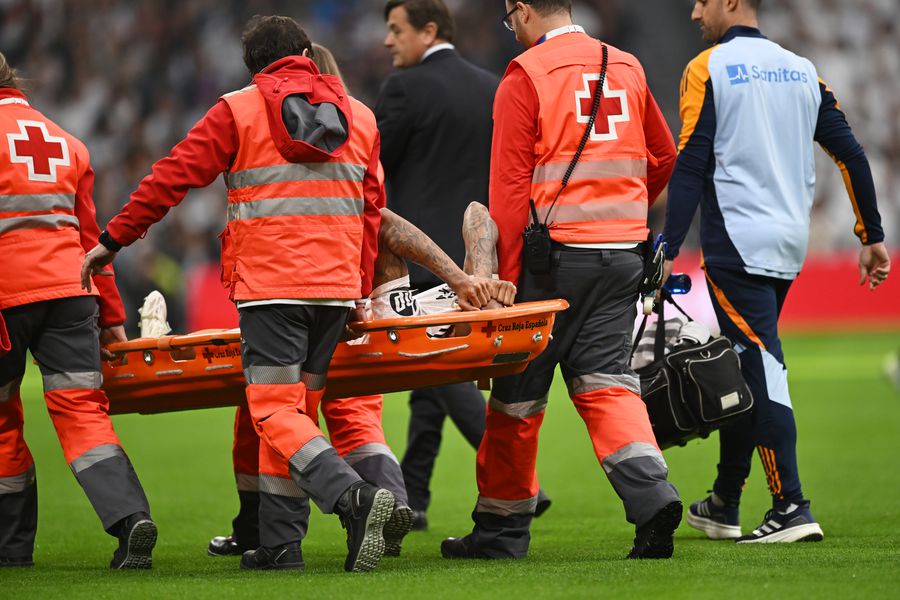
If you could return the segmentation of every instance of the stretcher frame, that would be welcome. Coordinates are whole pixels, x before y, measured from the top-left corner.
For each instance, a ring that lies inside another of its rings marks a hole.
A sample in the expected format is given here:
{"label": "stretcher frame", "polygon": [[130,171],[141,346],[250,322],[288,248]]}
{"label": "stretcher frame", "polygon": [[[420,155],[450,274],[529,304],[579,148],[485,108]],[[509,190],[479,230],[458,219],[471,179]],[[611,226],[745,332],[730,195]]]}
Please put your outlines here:
{"label": "stretcher frame", "polygon": [[[358,344],[339,343],[331,361],[325,398],[337,398],[400,391],[468,381],[481,381],[521,372],[548,345],[556,313],[569,308],[566,300],[555,299],[519,304],[506,308],[466,312],[458,311],[424,316],[359,322],[351,325],[352,329],[367,336]],[[116,358],[103,364],[103,387],[110,401],[110,414],[139,413],[145,414],[240,405],[244,400],[245,382],[241,366],[240,330],[203,330],[191,334],[137,339],[108,346]],[[428,337],[429,328],[454,325],[453,337]]]}

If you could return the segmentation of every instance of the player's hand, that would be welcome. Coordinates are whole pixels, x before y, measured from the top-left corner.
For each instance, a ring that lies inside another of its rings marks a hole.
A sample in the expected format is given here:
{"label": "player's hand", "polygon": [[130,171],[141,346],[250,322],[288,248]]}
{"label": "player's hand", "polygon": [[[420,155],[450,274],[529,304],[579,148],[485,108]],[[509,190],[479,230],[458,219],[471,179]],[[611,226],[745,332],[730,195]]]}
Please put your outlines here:
{"label": "player's hand", "polygon": [[673,260],[665,259],[663,265],[662,276],[659,289],[656,294],[655,301],[659,302],[661,298],[661,292],[662,288],[668,280],[672,273],[673,269]]}
{"label": "player's hand", "polygon": [[355,331],[350,327],[350,323],[366,321],[368,317],[365,300],[358,300],[355,307],[350,310],[340,341],[347,341],[363,337],[365,333]]}
{"label": "player's hand", "polygon": [[105,270],[102,268],[113,262],[117,254],[101,244],[99,244],[86,254],[81,271],[81,288],[90,292],[92,288],[91,276],[114,276],[113,270]]}
{"label": "player's hand", "polygon": [[859,256],[859,273],[860,275],[859,284],[863,285],[868,278],[870,290],[874,290],[886,280],[890,271],[891,263],[890,256],[884,243],[880,242],[875,244],[862,246]]}
{"label": "player's hand", "polygon": [[[491,299],[503,306],[511,306],[515,301],[517,290],[515,285],[508,281],[491,279]],[[494,308],[490,302],[487,306],[481,308]]]}
{"label": "player's hand", "polygon": [[105,360],[113,360],[116,356],[105,347],[113,343],[126,342],[127,338],[123,325],[118,325],[100,329],[100,349],[101,357]]}
{"label": "player's hand", "polygon": [[465,275],[467,276],[452,284],[448,283],[457,295],[457,302],[462,310],[469,311],[479,310],[483,306],[487,304],[491,299],[491,286],[493,280],[481,277]]}

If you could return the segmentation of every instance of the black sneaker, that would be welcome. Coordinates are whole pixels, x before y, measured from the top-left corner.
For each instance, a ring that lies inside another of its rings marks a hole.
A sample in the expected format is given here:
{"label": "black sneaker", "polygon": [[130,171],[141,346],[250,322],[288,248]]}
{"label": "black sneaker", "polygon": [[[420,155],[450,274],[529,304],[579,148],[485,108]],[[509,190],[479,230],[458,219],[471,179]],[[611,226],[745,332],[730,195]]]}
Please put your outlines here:
{"label": "black sneaker", "polygon": [[538,518],[548,510],[552,503],[551,499],[545,492],[542,488],[539,488],[537,498],[534,515],[535,518]]}
{"label": "black sneaker", "polygon": [[148,569],[152,567],[152,552],[157,540],[157,528],[155,524],[146,513],[136,513],[126,518],[119,534],[119,546],[115,552],[110,564],[110,569]]}
{"label": "black sneaker", "polygon": [[396,506],[384,527],[383,534],[385,545],[384,556],[400,556],[403,538],[411,531],[413,524],[413,511],[407,506]]}
{"label": "black sneaker", "polygon": [[364,482],[360,482],[351,486],[339,499],[337,509],[343,526],[347,531],[347,541],[348,553],[344,567],[347,572],[362,572],[374,569],[385,552],[384,526],[392,515],[395,502],[393,494],[389,491]]}
{"label": "black sneaker", "polygon": [[5,567],[29,567],[34,566],[34,564],[32,556],[12,557],[8,557],[0,556],[0,568]]}
{"label": "black sneaker", "polygon": [[459,538],[452,537],[444,539],[441,544],[441,553],[444,558],[451,559],[489,559],[494,557],[489,556],[478,550],[472,540],[472,534]]}
{"label": "black sneaker", "polygon": [[266,570],[300,570],[306,568],[302,557],[302,553],[299,543],[293,543],[270,548],[262,546],[254,550],[248,550],[243,553],[240,563],[241,569]]}
{"label": "black sneaker", "polygon": [[412,509],[412,522],[411,531],[428,531],[428,522],[425,510],[420,510]]}
{"label": "black sneaker", "polygon": [[689,508],[687,516],[687,521],[690,526],[704,532],[708,538],[716,540],[738,538],[742,536],[739,520],[739,510],[734,507],[720,506],[713,501],[713,496],[709,495],[706,499],[694,502]]}
{"label": "black sneaker", "polygon": [[749,534],[738,538],[736,542],[741,544],[752,543],[773,543],[816,542],[821,541],[825,538],[822,529],[812,516],[809,510],[809,501],[805,500],[799,504],[792,504],[787,511],[783,512],[772,509],[767,512],[761,525]]}
{"label": "black sneaker", "polygon": [[626,558],[633,559],[657,559],[670,558],[674,550],[674,533],[681,521],[683,510],[683,504],[679,501],[675,501],[663,507],[647,524],[637,528],[633,547]]}
{"label": "black sneaker", "polygon": [[208,546],[208,555],[213,557],[234,556],[241,556],[246,551],[255,549],[256,548],[239,543],[235,535],[232,534],[228,536],[217,536],[211,539]]}

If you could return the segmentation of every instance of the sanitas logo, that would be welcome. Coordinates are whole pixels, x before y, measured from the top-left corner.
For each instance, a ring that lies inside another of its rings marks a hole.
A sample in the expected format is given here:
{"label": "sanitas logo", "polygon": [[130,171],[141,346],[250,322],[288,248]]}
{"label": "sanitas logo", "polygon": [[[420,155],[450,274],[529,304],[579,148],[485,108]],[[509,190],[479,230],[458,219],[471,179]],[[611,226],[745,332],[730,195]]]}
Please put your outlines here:
{"label": "sanitas logo", "polygon": [[809,83],[809,77],[807,73],[801,71],[784,68],[772,69],[768,70],[752,64],[749,68],[744,64],[738,64],[736,65],[726,65],[727,72],[729,81],[732,86],[749,83],[751,80],[755,80],[770,83]]}

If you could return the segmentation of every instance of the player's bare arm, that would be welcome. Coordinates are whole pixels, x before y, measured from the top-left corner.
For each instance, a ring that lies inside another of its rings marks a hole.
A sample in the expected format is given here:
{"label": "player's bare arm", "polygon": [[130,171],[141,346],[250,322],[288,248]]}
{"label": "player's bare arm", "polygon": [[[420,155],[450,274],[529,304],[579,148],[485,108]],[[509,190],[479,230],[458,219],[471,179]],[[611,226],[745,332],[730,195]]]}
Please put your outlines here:
{"label": "player's bare arm", "polygon": [[[460,307],[466,310],[474,310],[482,307],[492,299],[491,290],[493,285],[489,279],[469,276],[454,263],[451,258],[420,230],[406,220],[387,209],[382,209],[382,222],[379,234],[379,261],[384,260],[384,265],[390,269],[398,266],[393,261],[402,263],[402,259],[410,260],[426,268],[448,284],[458,296]],[[381,255],[389,254],[393,255],[393,259]],[[384,281],[390,280],[384,276]]]}
{"label": "player's bare arm", "polygon": [[477,202],[472,202],[468,207],[464,215],[462,233],[467,251],[464,264],[464,270],[467,274],[488,278],[498,272],[498,262],[496,250],[496,245],[499,238],[499,233],[496,225],[491,218],[487,207]]}

